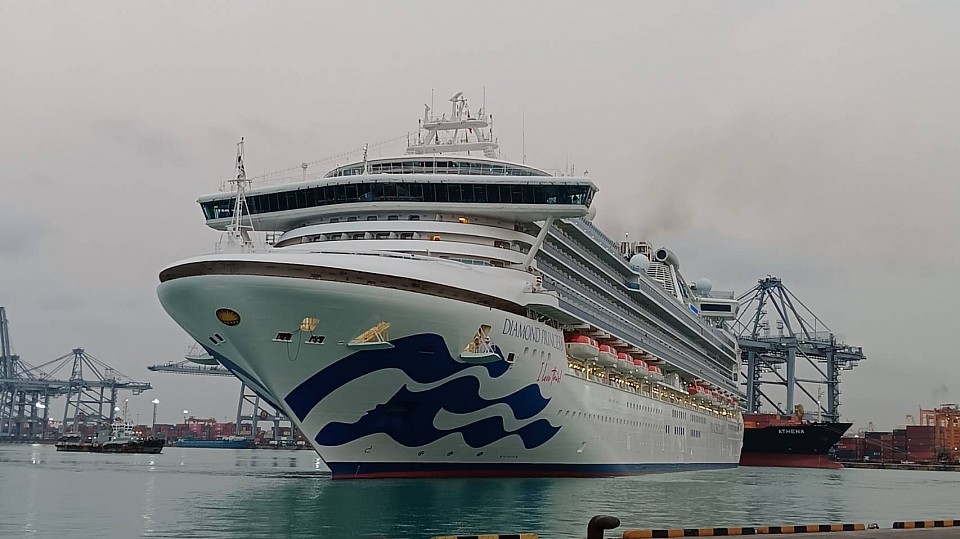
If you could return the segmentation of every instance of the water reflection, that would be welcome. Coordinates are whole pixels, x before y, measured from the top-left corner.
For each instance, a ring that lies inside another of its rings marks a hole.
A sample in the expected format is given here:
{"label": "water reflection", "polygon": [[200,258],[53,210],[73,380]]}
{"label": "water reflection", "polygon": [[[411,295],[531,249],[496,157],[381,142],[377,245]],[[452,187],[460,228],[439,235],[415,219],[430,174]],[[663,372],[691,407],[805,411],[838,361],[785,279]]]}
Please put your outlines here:
{"label": "water reflection", "polygon": [[432,535],[535,531],[545,538],[583,536],[588,518],[601,513],[618,515],[627,527],[685,527],[861,521],[889,526],[893,520],[954,517],[959,473],[876,470],[803,470],[752,468],[606,479],[331,480],[327,469],[312,452],[172,448],[157,456],[56,453],[52,447],[0,446],[0,479],[14,488],[0,489],[0,503],[5,515],[0,521],[0,537],[36,536],[161,537],[282,537],[294,536],[351,537],[428,537]]}
{"label": "water reflection", "polygon": [[[156,476],[152,474],[147,477],[144,492],[143,510],[141,515],[143,520],[143,534],[148,535],[154,531],[155,518],[154,518],[156,510],[155,503]],[[151,462],[151,469],[153,469],[153,462]]]}

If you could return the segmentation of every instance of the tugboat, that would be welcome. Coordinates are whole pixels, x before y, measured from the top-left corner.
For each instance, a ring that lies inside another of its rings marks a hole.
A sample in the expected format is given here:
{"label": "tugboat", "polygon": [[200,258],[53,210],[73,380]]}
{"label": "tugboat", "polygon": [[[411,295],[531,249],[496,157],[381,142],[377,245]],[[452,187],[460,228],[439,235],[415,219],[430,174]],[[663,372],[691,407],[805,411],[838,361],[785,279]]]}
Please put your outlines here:
{"label": "tugboat", "polygon": [[165,439],[143,438],[135,435],[131,424],[118,418],[109,429],[101,429],[96,437],[89,437],[85,440],[78,434],[66,434],[59,439],[55,446],[57,451],[76,452],[119,453],[160,454],[165,444]]}

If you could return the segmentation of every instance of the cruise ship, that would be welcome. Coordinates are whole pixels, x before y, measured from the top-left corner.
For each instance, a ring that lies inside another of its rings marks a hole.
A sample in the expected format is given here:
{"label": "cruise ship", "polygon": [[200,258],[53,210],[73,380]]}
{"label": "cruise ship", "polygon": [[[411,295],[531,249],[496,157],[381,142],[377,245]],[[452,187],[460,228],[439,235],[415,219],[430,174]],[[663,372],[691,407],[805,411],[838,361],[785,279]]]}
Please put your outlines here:
{"label": "cruise ship", "polygon": [[482,108],[473,113],[462,93],[450,99],[451,112],[438,115],[426,106],[417,135],[409,137],[406,152],[393,158],[368,158],[335,167],[321,178],[257,187],[245,176],[241,141],[232,188],[198,199],[208,226],[225,233],[217,252],[173,263],[160,272],[158,294],[165,311],[215,359],[297,424],[336,478],[471,476],[603,476],[735,467],[739,461],[743,435],[737,383],[738,346],[728,327],[738,308],[732,294],[713,292],[709,281],[685,282],[675,253],[640,242],[615,242],[592,223],[597,186],[589,175],[554,172],[501,159],[490,116]]}

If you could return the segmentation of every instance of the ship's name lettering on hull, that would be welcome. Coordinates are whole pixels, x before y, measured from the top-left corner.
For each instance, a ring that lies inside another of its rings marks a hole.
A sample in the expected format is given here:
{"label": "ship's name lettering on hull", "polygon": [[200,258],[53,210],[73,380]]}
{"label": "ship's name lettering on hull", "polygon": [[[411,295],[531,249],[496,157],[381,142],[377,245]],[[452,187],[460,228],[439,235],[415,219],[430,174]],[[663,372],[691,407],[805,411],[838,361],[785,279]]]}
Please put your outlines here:
{"label": "ship's name lettering on hull", "polygon": [[780,428],[778,431],[779,434],[803,434],[805,433],[804,429],[794,428]]}
{"label": "ship's name lettering on hull", "polygon": [[561,335],[533,325],[509,319],[505,319],[502,331],[503,335],[510,335],[534,343],[547,345],[562,352],[564,351],[563,339]]}

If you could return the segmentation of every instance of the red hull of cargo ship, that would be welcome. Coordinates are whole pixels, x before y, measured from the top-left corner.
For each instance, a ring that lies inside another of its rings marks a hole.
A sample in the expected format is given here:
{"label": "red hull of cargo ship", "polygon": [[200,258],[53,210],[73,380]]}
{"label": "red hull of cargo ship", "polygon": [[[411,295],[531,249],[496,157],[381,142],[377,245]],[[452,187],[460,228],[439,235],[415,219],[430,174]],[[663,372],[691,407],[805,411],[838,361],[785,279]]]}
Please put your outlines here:
{"label": "red hull of cargo ship", "polygon": [[765,453],[741,453],[740,466],[792,467],[834,469],[838,469],[843,467],[840,463],[831,460],[824,455],[787,454]]}

